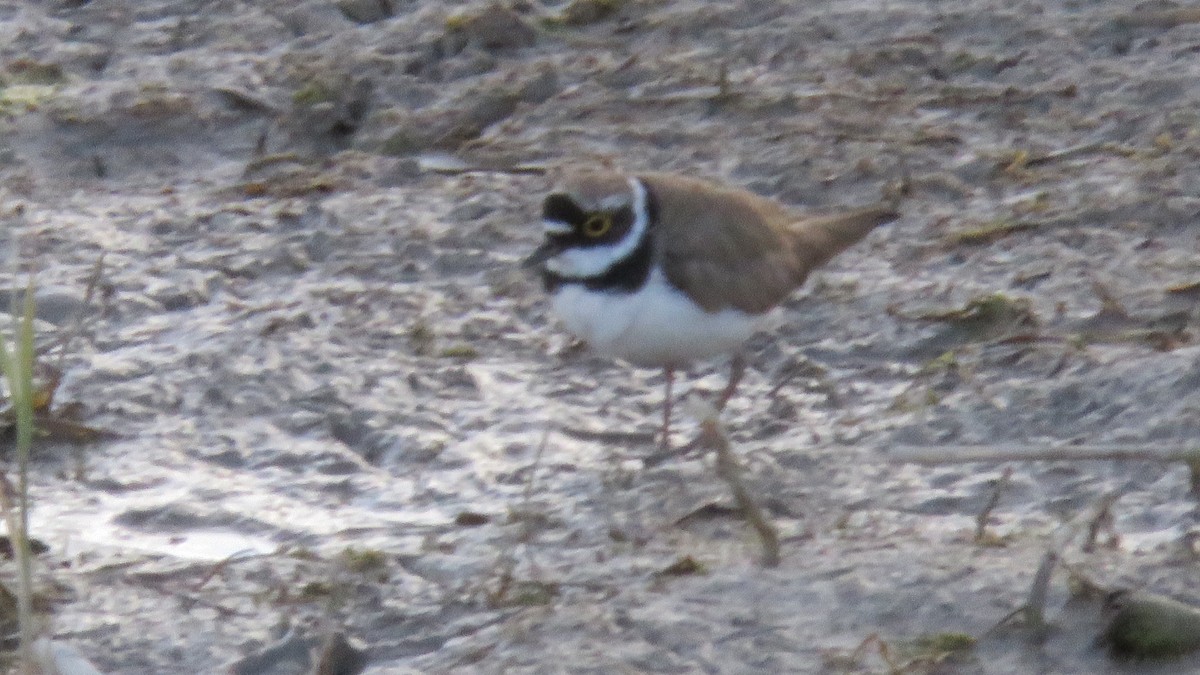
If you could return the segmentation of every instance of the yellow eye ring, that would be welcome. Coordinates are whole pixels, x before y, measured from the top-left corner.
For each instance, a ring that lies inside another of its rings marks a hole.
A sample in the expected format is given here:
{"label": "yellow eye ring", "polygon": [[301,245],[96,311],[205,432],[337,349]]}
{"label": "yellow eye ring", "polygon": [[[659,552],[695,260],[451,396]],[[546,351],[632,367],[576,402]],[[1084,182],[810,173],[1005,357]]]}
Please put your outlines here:
{"label": "yellow eye ring", "polygon": [[597,238],[606,234],[611,228],[613,223],[611,217],[605,215],[597,214],[589,217],[583,224],[583,231],[585,235],[591,238]]}

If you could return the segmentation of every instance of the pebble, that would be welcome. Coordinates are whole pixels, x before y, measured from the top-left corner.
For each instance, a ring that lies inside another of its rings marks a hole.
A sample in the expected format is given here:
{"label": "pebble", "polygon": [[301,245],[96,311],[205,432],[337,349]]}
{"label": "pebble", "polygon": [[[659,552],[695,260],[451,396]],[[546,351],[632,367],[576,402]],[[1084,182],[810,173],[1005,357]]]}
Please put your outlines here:
{"label": "pebble", "polygon": [[470,43],[488,50],[498,50],[513,49],[532,46],[537,42],[537,32],[517,13],[497,2],[476,13],[467,15],[456,20],[451,18],[448,32],[461,31]]}

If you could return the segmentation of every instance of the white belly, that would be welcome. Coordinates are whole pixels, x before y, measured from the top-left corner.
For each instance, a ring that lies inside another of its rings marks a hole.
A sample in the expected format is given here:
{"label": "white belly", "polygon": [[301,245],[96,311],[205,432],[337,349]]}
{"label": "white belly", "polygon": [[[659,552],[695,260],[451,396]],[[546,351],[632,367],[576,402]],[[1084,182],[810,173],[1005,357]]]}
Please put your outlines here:
{"label": "white belly", "polygon": [[755,332],[759,316],[729,309],[714,313],[707,313],[694,304],[681,292],[668,285],[658,270],[654,270],[645,286],[633,294],[609,293],[588,290],[581,285],[569,284],[563,286],[552,296],[552,306],[570,332],[588,343],[597,353],[626,360],[636,365],[659,367],[670,365],[677,366],[734,352]]}

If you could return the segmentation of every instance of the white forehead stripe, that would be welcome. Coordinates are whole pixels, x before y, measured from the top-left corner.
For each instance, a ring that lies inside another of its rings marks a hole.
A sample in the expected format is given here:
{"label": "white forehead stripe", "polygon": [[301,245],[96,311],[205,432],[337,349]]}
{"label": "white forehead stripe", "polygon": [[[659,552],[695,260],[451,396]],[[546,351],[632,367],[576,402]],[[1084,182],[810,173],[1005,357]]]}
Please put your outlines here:
{"label": "white forehead stripe", "polygon": [[630,256],[642,240],[649,224],[648,199],[646,189],[638,178],[631,177],[627,179],[633,195],[633,204],[634,222],[624,237],[614,243],[603,246],[568,249],[546,262],[546,268],[553,273],[569,278],[591,278],[601,276],[614,265]]}
{"label": "white forehead stripe", "polygon": [[602,210],[616,210],[626,204],[626,199],[624,195],[614,195],[605,198],[599,202],[599,208]]}
{"label": "white forehead stripe", "polygon": [[563,235],[568,234],[573,231],[573,227],[569,224],[561,221],[544,219],[542,222],[544,232],[548,235]]}

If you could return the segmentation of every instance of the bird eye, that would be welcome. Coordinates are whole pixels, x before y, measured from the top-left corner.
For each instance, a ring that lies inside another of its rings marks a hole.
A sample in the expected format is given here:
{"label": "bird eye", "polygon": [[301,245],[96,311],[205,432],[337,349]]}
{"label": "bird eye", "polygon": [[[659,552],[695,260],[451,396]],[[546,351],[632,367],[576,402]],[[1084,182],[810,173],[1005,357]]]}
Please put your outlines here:
{"label": "bird eye", "polygon": [[606,234],[611,228],[613,223],[612,218],[606,215],[595,214],[589,217],[583,224],[583,231],[585,235],[591,238],[597,238]]}

